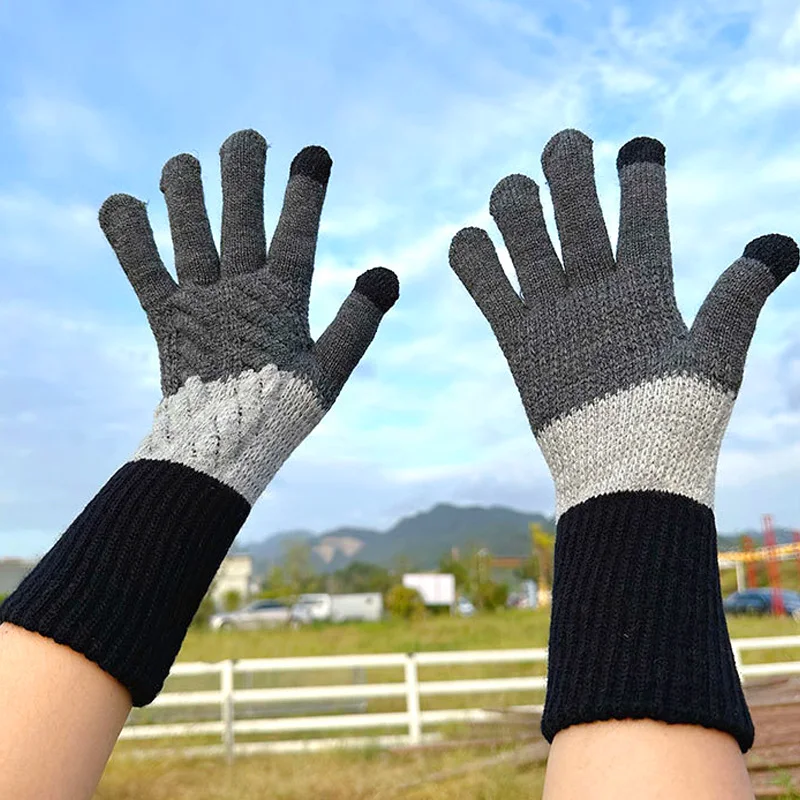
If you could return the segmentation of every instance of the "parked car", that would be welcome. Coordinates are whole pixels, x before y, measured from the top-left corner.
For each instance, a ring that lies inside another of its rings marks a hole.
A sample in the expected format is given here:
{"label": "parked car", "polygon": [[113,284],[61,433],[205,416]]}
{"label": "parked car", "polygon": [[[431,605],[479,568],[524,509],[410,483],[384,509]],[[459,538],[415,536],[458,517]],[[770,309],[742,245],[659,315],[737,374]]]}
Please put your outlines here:
{"label": "parked car", "polygon": [[760,588],[736,592],[726,598],[723,602],[724,611],[729,614],[743,614],[762,615],[771,613],[773,591],[779,591],[782,598],[785,611],[787,615],[800,622],[800,593],[788,590],[773,590],[769,588]]}
{"label": "parked car", "polygon": [[292,606],[277,600],[258,600],[241,609],[235,611],[215,614],[210,617],[209,624],[212,630],[235,629],[250,629],[276,627],[293,624],[301,624],[307,621],[301,613],[295,615]]}
{"label": "parked car", "polygon": [[455,605],[455,612],[458,616],[469,617],[474,615],[476,610],[474,604],[466,597],[461,596],[457,598]]}

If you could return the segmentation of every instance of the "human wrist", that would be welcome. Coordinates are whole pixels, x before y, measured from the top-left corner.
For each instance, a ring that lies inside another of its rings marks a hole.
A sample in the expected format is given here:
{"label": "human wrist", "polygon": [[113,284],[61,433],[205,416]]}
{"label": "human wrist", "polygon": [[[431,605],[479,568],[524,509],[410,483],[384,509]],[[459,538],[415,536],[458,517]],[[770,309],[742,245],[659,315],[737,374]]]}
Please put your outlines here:
{"label": "human wrist", "polygon": [[716,530],[712,509],[688,498],[662,492],[622,492],[595,498],[575,506],[560,517],[557,529],[547,696],[541,729],[549,740],[569,725],[610,719],[649,718],[671,723],[696,724],[725,731],[734,736],[744,752],[752,745],[753,728],[736,669],[722,606],[718,576]]}
{"label": "human wrist", "polygon": [[129,689],[135,706],[147,705],[159,693],[195,613],[229,547],[249,514],[250,504],[226,485],[187,467],[165,461],[138,460],[122,466],[0,608],[0,621],[8,621],[64,644],[88,657]]}

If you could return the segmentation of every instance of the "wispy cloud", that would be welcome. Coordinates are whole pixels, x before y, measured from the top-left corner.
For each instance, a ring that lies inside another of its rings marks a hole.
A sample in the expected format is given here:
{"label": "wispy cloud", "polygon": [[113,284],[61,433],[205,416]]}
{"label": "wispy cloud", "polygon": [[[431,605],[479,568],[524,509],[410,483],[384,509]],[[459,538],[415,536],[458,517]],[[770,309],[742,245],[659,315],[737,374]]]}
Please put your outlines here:
{"label": "wispy cloud", "polygon": [[[33,11],[18,5],[13,23],[20,47],[3,57],[16,85],[0,85],[0,99],[12,123],[0,136],[9,160],[0,184],[0,225],[8,275],[0,308],[0,432],[5,437],[0,466],[0,547],[19,553],[21,530],[57,533],[144,432],[159,391],[155,350],[133,294],[95,225],[96,207],[108,193],[125,190],[147,200],[161,255],[171,264],[169,228],[157,181],[162,162],[177,151],[195,152],[203,163],[207,205],[216,232],[220,213],[218,145],[235,127],[256,126],[270,139],[266,218],[274,225],[292,155],[305,144],[319,141],[331,150],[335,164],[323,221],[312,303],[312,330],[321,332],[361,271],[382,263],[401,275],[401,299],[334,409],[279,474],[242,534],[244,539],[282,528],[391,523],[394,517],[438,501],[503,502],[549,512],[553,492],[510,376],[488,326],[446,264],[450,236],[463,225],[481,225],[500,243],[487,209],[490,190],[506,173],[524,172],[540,182],[550,231],[556,231],[539,162],[544,143],[560,128],[578,126],[594,137],[599,191],[613,242],[618,224],[615,152],[632,135],[656,135],[666,143],[678,303],[690,320],[718,275],[752,237],[774,230],[796,235],[800,154],[793,132],[800,120],[800,12],[784,0],[592,3],[576,0],[530,4],[518,0],[344,1],[324,7],[304,0],[276,11],[251,2],[219,13],[180,3],[109,8],[103,18],[76,20],[48,0]],[[719,466],[718,515],[722,529],[753,526],[760,512],[771,510],[781,524],[800,524],[800,500],[794,488],[800,460],[800,362],[794,331],[800,279],[793,278],[769,302],[756,336],[742,393]],[[45,6],[53,28],[37,25]],[[178,18],[184,37],[171,35]]]}
{"label": "wispy cloud", "polygon": [[46,94],[32,92],[19,97],[12,97],[8,103],[11,120],[15,126],[20,140],[29,151],[33,161],[40,167],[51,171],[69,167],[61,162],[73,161],[77,157],[107,167],[115,165],[120,157],[119,142],[110,125],[107,117],[90,105],[52,93]]}

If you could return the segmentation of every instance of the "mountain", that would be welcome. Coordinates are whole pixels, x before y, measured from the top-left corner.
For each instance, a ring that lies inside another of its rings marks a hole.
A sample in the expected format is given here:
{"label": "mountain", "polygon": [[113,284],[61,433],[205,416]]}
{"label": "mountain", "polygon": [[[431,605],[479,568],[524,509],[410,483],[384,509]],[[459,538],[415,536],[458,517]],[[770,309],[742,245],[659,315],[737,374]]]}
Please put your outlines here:
{"label": "mountain", "polygon": [[441,558],[455,547],[465,552],[472,548],[486,547],[496,556],[524,556],[530,553],[529,523],[535,522],[551,533],[554,529],[554,520],[537,513],[529,513],[498,506],[487,507],[440,504],[428,510],[402,519],[386,531],[361,528],[344,527],[317,534],[304,531],[281,532],[256,542],[238,543],[234,552],[248,553],[253,557],[255,573],[262,574],[272,565],[281,560],[288,544],[297,541],[307,542],[311,546],[313,566],[320,572],[331,572],[344,567],[353,561],[364,561],[391,568],[401,562],[405,568],[425,570],[435,568]]}
{"label": "mountain", "polygon": [[245,543],[235,542],[231,550],[231,554],[248,554],[252,556],[255,562],[276,563],[282,559],[286,546],[292,542],[304,542],[315,538],[315,534],[308,531],[288,531],[274,534],[263,540]]}
{"label": "mountain", "polygon": [[[333,572],[355,561],[369,562],[389,568],[402,564],[403,569],[434,569],[441,558],[455,547],[465,553],[472,548],[487,547],[494,556],[524,556],[530,553],[529,523],[539,523],[545,531],[554,532],[554,519],[538,513],[521,511],[499,506],[486,507],[439,504],[428,510],[403,518],[386,531],[363,528],[343,527],[317,534],[307,531],[291,531],[274,534],[260,541],[238,543],[233,552],[248,553],[253,557],[256,575],[265,573],[270,565],[280,562],[288,545],[296,541],[307,542],[312,549],[312,562],[315,569],[323,573]],[[718,545],[720,550],[741,550],[741,534],[719,534]],[[793,532],[789,529],[775,528],[778,543],[793,542]],[[751,536],[755,547],[763,546],[762,532],[751,530],[743,533]]]}

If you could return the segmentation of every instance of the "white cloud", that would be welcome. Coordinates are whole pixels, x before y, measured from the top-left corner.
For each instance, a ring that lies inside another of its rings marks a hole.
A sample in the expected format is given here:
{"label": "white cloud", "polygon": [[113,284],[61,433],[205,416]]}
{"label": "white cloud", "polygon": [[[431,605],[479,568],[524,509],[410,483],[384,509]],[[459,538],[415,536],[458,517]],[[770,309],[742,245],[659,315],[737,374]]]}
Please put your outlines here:
{"label": "white cloud", "polygon": [[85,264],[87,260],[87,250],[96,250],[103,240],[97,221],[97,210],[84,203],[60,201],[36,191],[26,189],[15,192],[0,190],[0,232],[3,240],[4,258],[10,260],[45,262],[57,270],[68,261],[71,266],[81,262]]}
{"label": "white cloud", "polygon": [[[658,135],[668,146],[669,190],[678,297],[690,318],[717,276],[753,236],[774,230],[795,232],[800,153],[791,133],[797,127],[800,74],[800,17],[792,3],[749,0],[674,4],[664,12],[626,14],[619,4],[583,3],[566,18],[556,3],[536,6],[508,0],[470,0],[462,5],[407,3],[347,6],[376,44],[375,52],[353,49],[347,26],[337,27],[336,52],[347,53],[357,68],[345,73],[327,51],[319,51],[337,101],[312,115],[336,161],[323,224],[312,305],[315,332],[328,322],[361,271],[381,264],[399,272],[402,298],[384,322],[367,360],[323,423],[282,472],[250,524],[274,528],[379,523],[439,500],[511,502],[530,509],[552,507],[552,490],[510,376],[489,328],[446,263],[450,237],[465,224],[485,226],[499,246],[501,240],[488,214],[489,192],[509,172],[525,172],[539,181],[551,233],[556,229],[539,162],[541,149],[554,131],[578,126],[594,137],[599,188],[613,241],[618,223],[617,149],[630,135]],[[800,300],[800,277],[788,280],[763,314],[740,401],[722,454],[718,510],[723,528],[751,522],[764,498],[789,524],[800,517],[796,480],[800,423],[787,398],[787,382],[800,383],[794,368],[777,362]],[[99,391],[111,410],[100,416],[104,434],[126,444],[157,394],[157,365],[147,329],[109,331],[104,324],[83,331],[55,322],[49,327],[33,313],[13,322],[34,331],[25,346],[41,348],[34,361],[55,371],[59,392]],[[93,207],[31,187],[0,193],[0,228],[17,261],[75,265],[101,241]],[[33,176],[71,154],[105,167],[119,164],[119,139],[110,121],[89,105],[36,93],[9,102],[21,139],[45,154]],[[314,86],[286,73],[286,97],[268,110],[275,119],[297,113],[298,96],[314,109]],[[216,107],[193,114],[191,135],[164,130],[164,139],[206,143],[219,126]],[[170,261],[170,236],[153,162],[150,214],[164,260]],[[210,215],[218,232],[219,207],[216,153],[205,145],[202,154]],[[253,108],[264,99],[250,84],[230,84],[227,72],[221,76],[238,107]],[[70,419],[76,439],[97,416],[92,397],[76,403]],[[268,208],[277,209],[284,182],[273,168],[268,183]],[[725,43],[726,25],[744,23],[741,42]],[[21,345],[5,369],[24,374]],[[97,363],[114,378],[106,389],[97,388]],[[36,458],[44,460],[53,443],[35,442]],[[46,336],[63,343],[44,358]],[[551,23],[550,14],[562,15],[562,32]],[[511,271],[507,253],[498,247],[505,268]],[[11,419],[21,409],[0,407]],[[129,400],[128,379],[137,388]]]}
{"label": "white cloud", "polygon": [[119,142],[108,121],[99,111],[84,103],[54,94],[33,91],[10,100],[9,111],[22,139],[30,150],[34,163],[44,161],[40,166],[46,166],[51,170],[61,168],[61,162],[71,162],[76,156],[106,167],[115,165],[120,155]]}

